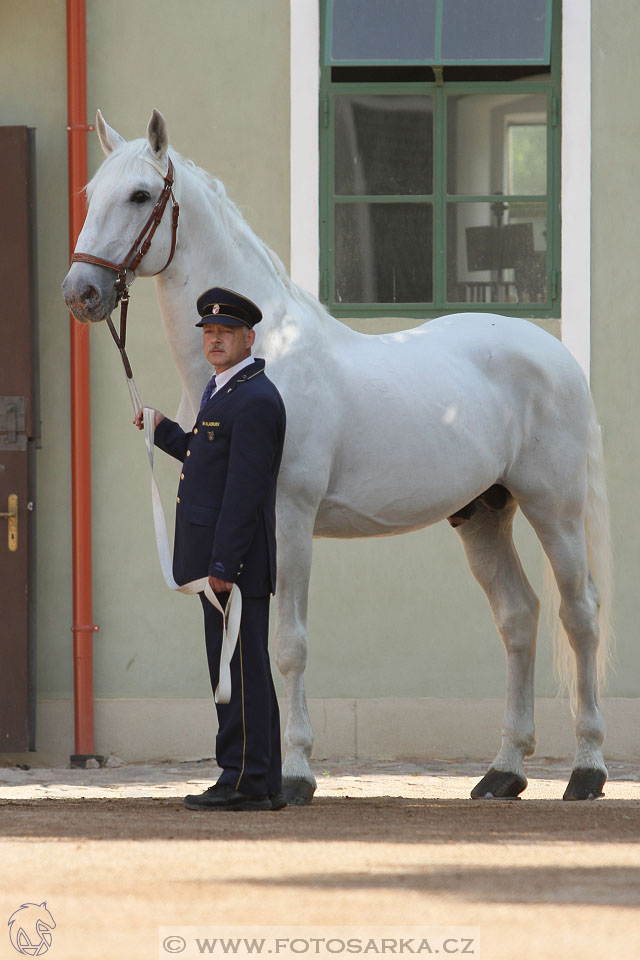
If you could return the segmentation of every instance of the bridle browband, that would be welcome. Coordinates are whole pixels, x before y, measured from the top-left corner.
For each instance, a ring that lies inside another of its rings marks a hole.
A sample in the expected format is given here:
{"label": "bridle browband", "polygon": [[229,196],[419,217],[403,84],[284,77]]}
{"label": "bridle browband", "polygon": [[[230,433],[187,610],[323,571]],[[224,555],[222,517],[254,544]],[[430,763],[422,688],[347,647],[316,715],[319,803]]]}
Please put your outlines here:
{"label": "bridle browband", "polygon": [[173,194],[174,176],[174,167],[169,156],[167,172],[163,177],[164,185],[160,195],[149,217],[124,258],[119,264],[88,253],[76,252],[72,255],[71,262],[82,262],[109,268],[117,273],[115,306],[121,302],[120,323],[120,331],[118,336],[109,315],[106,320],[113,338],[120,352],[127,377],[131,381],[133,377],[130,363],[126,353],[126,322],[129,298],[129,286],[126,281],[128,271],[134,273],[149,249],[154,235],[163,217],[169,198],[172,203],[172,238],[169,256],[164,266],[154,276],[165,271],[172,261],[176,249],[179,212],[179,206]]}

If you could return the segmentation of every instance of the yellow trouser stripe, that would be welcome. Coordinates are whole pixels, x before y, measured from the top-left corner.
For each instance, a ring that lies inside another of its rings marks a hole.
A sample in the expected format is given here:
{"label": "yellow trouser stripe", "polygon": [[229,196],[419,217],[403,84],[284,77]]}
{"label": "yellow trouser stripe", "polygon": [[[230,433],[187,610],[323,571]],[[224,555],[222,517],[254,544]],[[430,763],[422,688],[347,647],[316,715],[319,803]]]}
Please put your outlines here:
{"label": "yellow trouser stripe", "polygon": [[242,635],[240,629],[238,639],[240,663],[241,697],[242,716],[243,736],[242,765],[241,771],[236,786],[237,791],[244,773],[245,766],[246,744],[245,704],[244,693],[243,659],[242,656]]}

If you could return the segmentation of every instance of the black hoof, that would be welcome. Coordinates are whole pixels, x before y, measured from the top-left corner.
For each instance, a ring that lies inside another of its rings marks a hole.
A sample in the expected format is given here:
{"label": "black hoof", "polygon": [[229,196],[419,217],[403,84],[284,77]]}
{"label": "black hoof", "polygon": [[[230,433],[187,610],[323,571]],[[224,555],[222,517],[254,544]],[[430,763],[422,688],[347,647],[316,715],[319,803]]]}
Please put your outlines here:
{"label": "black hoof", "polygon": [[563,796],[563,800],[589,800],[598,799],[604,796],[602,789],[607,778],[606,772],[599,769],[577,768],[572,771],[570,780]]}
{"label": "black hoof", "polygon": [[285,778],[283,781],[283,792],[288,804],[294,806],[303,806],[310,805],[315,791],[315,785],[306,779],[300,777],[298,778]]}
{"label": "black hoof", "polygon": [[519,799],[518,795],[527,787],[528,781],[520,775],[510,772],[497,770],[492,767],[471,792],[471,798],[476,799]]}

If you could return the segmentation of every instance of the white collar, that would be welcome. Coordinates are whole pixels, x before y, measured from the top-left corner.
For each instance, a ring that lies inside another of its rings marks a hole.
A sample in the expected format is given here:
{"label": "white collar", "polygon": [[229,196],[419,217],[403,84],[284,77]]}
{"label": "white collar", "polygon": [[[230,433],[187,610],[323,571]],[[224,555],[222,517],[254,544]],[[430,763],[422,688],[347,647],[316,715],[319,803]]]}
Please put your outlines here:
{"label": "white collar", "polygon": [[223,371],[219,374],[215,373],[216,388],[214,392],[214,395],[228,382],[244,368],[254,363],[254,358],[250,356],[233,366]]}

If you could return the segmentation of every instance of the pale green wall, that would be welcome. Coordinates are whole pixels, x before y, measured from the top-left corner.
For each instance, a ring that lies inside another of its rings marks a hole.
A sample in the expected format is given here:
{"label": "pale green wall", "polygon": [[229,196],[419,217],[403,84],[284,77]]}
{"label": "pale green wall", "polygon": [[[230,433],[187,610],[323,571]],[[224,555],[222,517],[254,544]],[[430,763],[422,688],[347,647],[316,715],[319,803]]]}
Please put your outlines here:
{"label": "pale green wall", "polygon": [[[152,106],[165,113],[173,146],[222,179],[254,230],[289,262],[289,0],[135,0],[88,0],[89,120],[99,105],[110,123],[126,138],[143,135]],[[316,542],[310,601],[310,652],[306,689],[311,697],[457,696],[501,697],[504,684],[504,657],[484,596],[470,576],[456,534],[445,524],[403,537],[357,542]],[[72,694],[68,354],[68,320],[58,289],[67,266],[65,3],[61,0],[23,0],[3,5],[0,41],[0,122],[37,126],[43,448],[38,455],[38,656],[40,696],[66,697]],[[95,621],[102,628],[95,641],[96,694],[102,697],[208,697],[198,601],[172,595],[163,585],[155,553],[146,460],[141,437],[134,429],[119,359],[103,325],[92,330]],[[618,619],[623,667],[610,689],[615,695],[638,695],[638,651],[632,642],[638,533],[633,510],[638,431],[633,404],[637,390],[632,367],[638,330],[633,308],[634,243],[637,153],[640,140],[631,71],[637,71],[629,23],[639,24],[634,2],[626,0],[616,28],[601,1],[594,5],[594,193],[593,332],[594,386],[606,429],[618,546]],[[179,400],[178,382],[161,333],[153,283],[140,280],[132,290],[129,342],[137,382],[145,401],[172,411]],[[524,567],[539,586],[540,552],[525,523],[518,524]],[[550,647],[543,632],[538,655],[538,695],[553,694]],[[167,507],[172,501],[177,477],[171,463],[157,460]],[[102,158],[94,135],[90,135],[90,175]]]}
{"label": "pale green wall", "polygon": [[618,665],[612,686],[619,696],[636,697],[640,696],[640,645],[638,641],[638,576],[640,564],[640,518],[636,507],[640,466],[640,379],[638,368],[640,337],[640,310],[636,285],[639,271],[640,243],[637,226],[640,219],[640,113],[638,109],[640,18],[640,7],[635,0],[618,0],[613,6],[605,0],[592,0],[592,295],[591,318],[592,386],[604,432],[604,442],[608,466],[616,561],[616,621]]}

